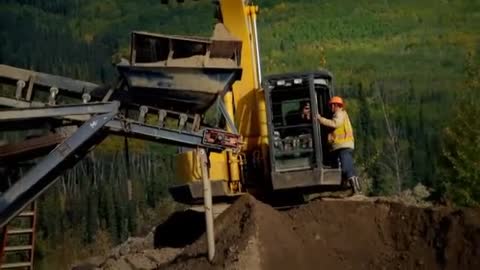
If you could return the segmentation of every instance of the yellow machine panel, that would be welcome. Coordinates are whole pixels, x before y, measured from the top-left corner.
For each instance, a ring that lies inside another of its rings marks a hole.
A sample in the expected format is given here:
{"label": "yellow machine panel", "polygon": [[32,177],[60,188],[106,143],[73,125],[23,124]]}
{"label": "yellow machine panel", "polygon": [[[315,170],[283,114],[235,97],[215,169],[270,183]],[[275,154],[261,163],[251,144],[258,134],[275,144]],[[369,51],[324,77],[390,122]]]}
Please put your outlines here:
{"label": "yellow machine panel", "polygon": [[[224,100],[227,110],[236,127],[243,138],[244,144],[242,154],[249,153],[256,151],[259,160],[266,161],[267,150],[265,146],[268,144],[267,121],[264,95],[260,88],[261,80],[261,73],[260,69],[256,28],[256,15],[259,7],[252,5],[247,5],[243,0],[220,0],[219,5],[223,24],[230,34],[242,41],[241,59],[242,79],[234,83],[232,91],[225,95]],[[231,153],[225,152],[221,153],[211,153],[209,157],[210,164],[209,177],[212,182],[219,181],[228,182],[230,195],[241,192],[240,180],[241,176],[240,170],[241,164],[239,155]],[[199,162],[196,158],[196,150],[179,154],[177,161],[177,182],[186,184],[195,182],[200,183],[201,179]]]}

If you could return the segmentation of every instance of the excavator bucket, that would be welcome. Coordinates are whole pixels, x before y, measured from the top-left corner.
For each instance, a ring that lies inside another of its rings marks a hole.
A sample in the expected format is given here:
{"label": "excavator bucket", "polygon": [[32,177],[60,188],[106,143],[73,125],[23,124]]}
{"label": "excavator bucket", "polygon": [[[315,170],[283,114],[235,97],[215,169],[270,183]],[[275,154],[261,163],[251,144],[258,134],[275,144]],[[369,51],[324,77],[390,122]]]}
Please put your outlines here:
{"label": "excavator bucket", "polygon": [[233,83],[241,77],[240,57],[241,41],[227,38],[222,39],[216,38],[188,37],[156,34],[144,32],[133,32],[131,40],[131,55],[129,61],[125,60],[116,67],[128,86],[129,95],[138,103],[159,107],[168,108],[177,111],[187,111],[191,113],[202,113],[210,107],[219,95],[230,89]]}

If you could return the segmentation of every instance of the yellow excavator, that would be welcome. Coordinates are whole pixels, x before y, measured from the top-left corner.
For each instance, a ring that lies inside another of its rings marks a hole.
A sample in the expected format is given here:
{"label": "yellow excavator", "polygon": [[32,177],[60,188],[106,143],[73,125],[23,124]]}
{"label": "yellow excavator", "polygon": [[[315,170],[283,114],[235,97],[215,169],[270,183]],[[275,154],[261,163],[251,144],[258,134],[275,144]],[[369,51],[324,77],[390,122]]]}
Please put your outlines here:
{"label": "yellow excavator", "polygon": [[[328,102],[334,91],[332,74],[325,70],[310,72],[269,75],[262,80],[259,41],[257,26],[257,15],[260,9],[250,1],[240,0],[221,0],[215,2],[218,23],[215,27],[215,32],[212,39],[227,37],[241,41],[241,55],[240,66],[242,70],[241,78],[233,84],[231,91],[225,93],[223,100],[227,111],[243,140],[243,146],[239,154],[228,151],[217,153],[211,152],[208,156],[208,173],[212,186],[213,199],[224,199],[246,193],[254,194],[270,202],[278,200],[298,198],[302,199],[306,195],[342,187],[341,173],[337,161],[330,155],[327,138],[328,130],[322,126],[312,117],[310,121],[299,121],[302,107],[306,104],[311,105],[311,115],[329,115]],[[203,192],[201,166],[201,162],[197,156],[196,149],[186,149],[182,148],[176,160],[177,184],[169,190],[176,201],[192,203],[202,200]],[[229,34],[223,34],[214,35],[221,30]]]}

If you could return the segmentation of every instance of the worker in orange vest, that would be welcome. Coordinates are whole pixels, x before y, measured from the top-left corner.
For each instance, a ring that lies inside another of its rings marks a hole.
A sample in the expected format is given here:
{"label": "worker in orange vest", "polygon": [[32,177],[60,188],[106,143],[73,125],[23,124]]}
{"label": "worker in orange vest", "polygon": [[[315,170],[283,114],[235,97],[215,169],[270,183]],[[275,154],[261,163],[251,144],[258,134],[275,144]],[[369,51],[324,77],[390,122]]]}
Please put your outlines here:
{"label": "worker in orange vest", "polygon": [[354,142],[354,138],[353,129],[348,114],[345,109],[345,105],[342,98],[338,96],[333,96],[329,102],[330,108],[333,113],[333,119],[328,119],[323,117],[319,114],[316,119],[323,125],[331,128],[334,130],[328,135],[328,139],[331,145],[332,150],[337,156],[339,158],[342,172],[342,178],[347,180],[353,189],[354,193],[361,193],[360,183],[355,170],[353,158]]}

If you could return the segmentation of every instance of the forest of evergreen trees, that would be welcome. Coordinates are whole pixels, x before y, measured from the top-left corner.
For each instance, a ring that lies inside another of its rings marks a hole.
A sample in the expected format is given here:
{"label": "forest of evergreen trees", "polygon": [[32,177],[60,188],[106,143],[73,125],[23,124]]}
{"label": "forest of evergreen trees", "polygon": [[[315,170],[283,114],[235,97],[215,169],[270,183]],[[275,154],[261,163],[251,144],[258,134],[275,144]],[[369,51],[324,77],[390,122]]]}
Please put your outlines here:
{"label": "forest of evergreen trees", "polygon": [[[259,27],[263,75],[284,72],[302,71],[328,68],[336,77],[336,92],[346,97],[357,140],[355,158],[364,178],[369,179],[371,194],[394,194],[420,183],[430,188],[437,197],[446,197],[461,205],[478,205],[480,200],[480,126],[478,101],[480,88],[480,16],[480,2],[469,0],[448,1],[424,0],[353,1],[257,0],[260,6]],[[129,31],[136,30],[209,36],[212,30],[213,10],[209,0],[187,1],[183,4],[162,5],[158,0],[103,0],[0,0],[0,63],[102,83],[109,82],[116,76],[112,64],[120,56],[128,53]],[[173,180],[173,148],[134,142],[130,144],[131,160],[128,172],[123,153],[123,138],[109,139],[91,155],[63,176],[61,180],[40,199],[39,237],[37,255],[51,264],[54,256],[62,266],[94,250],[120,242],[130,235],[145,232],[147,225],[162,219],[174,206],[169,199],[166,188]],[[132,200],[126,200],[129,177],[133,185]]]}

